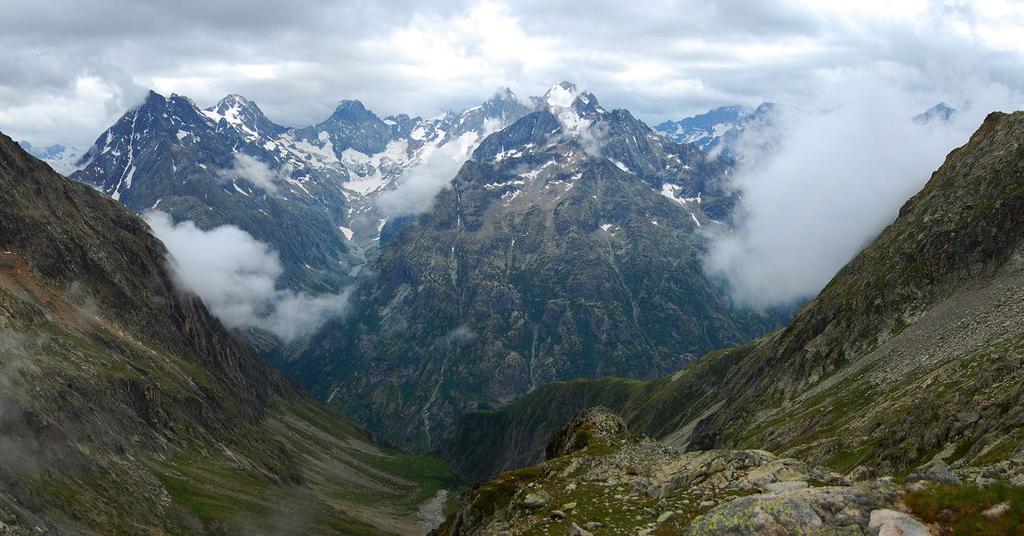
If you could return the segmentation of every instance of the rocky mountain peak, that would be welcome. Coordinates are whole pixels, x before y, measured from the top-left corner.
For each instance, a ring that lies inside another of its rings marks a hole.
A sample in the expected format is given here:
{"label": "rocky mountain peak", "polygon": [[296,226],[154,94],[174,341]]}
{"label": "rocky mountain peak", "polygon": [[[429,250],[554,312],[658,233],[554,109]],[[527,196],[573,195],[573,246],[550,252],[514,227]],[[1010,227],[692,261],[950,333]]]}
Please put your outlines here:
{"label": "rocky mountain peak", "polygon": [[235,93],[231,93],[222,98],[214,108],[220,111],[233,107],[243,107],[254,103],[243,96]]}
{"label": "rocky mountain peak", "polygon": [[616,446],[629,436],[626,425],[622,418],[611,410],[603,406],[596,406],[586,410],[573,420],[567,423],[557,432],[553,435],[545,450],[546,459],[551,459],[570,454],[588,447],[595,447],[600,445],[611,446]]}
{"label": "rocky mountain peak", "polygon": [[349,100],[347,99],[340,102],[331,116],[331,118],[342,121],[348,121],[355,122],[364,121],[368,119],[377,119],[377,116],[365,108],[365,106],[358,100]]}
{"label": "rocky mountain peak", "polygon": [[246,140],[253,141],[263,138],[268,138],[284,132],[285,128],[275,124],[267,118],[260,108],[253,102],[238,94],[229,94],[220,100],[215,106],[202,110],[202,114],[206,116],[221,128],[222,121],[235,130]]}
{"label": "rocky mountain peak", "polygon": [[148,106],[163,106],[166,102],[166,98],[162,95],[158,93],[154,90],[150,89],[147,93],[142,105],[143,107]]}
{"label": "rocky mountain peak", "polygon": [[518,100],[518,96],[508,87],[504,87],[496,92],[487,102],[506,100]]}
{"label": "rocky mountain peak", "polygon": [[571,116],[575,115],[581,118],[588,118],[593,121],[596,115],[604,114],[605,110],[601,108],[595,96],[591,93],[578,89],[576,85],[570,82],[561,82],[550,89],[539,100],[540,108],[544,108],[560,119],[564,118],[572,128],[569,129],[574,131],[580,122]]}
{"label": "rocky mountain peak", "polygon": [[958,111],[944,102],[940,102],[923,112],[913,117],[913,119],[916,123],[921,124],[935,122],[946,122]]}

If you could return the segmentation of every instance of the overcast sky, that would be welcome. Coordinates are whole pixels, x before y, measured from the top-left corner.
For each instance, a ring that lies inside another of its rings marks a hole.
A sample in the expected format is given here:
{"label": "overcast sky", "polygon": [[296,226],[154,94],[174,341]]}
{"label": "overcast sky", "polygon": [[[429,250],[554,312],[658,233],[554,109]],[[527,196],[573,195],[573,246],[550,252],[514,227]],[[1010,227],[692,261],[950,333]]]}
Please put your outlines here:
{"label": "overcast sky", "polygon": [[756,104],[765,100],[793,102],[848,75],[881,76],[927,105],[943,99],[956,107],[971,96],[971,88],[999,86],[1014,94],[1024,87],[1024,4],[1009,2],[921,2],[909,0],[861,0],[838,5],[814,0],[690,1],[648,0],[643,6],[618,0],[581,2],[440,0],[428,2],[219,0],[0,0],[0,73],[0,131],[37,143],[89,143],[150,88],[187,95],[204,107],[233,91],[256,100],[274,121],[293,127],[325,118],[341,98],[358,98],[381,115],[401,112],[427,116],[476,104],[504,85],[523,95],[540,94],[553,83],[567,78],[594,92],[606,107],[627,108],[649,123],[686,116],[720,104]]}

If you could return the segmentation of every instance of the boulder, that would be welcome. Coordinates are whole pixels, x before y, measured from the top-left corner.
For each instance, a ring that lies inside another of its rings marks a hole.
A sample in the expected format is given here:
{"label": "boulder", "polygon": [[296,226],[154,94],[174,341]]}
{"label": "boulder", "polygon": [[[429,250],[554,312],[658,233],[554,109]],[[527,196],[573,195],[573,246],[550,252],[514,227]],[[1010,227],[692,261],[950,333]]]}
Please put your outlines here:
{"label": "boulder", "polygon": [[891,497],[888,488],[831,486],[816,488],[808,488],[746,496],[722,503],[693,520],[686,533],[690,536],[728,534],[732,536],[756,536],[767,534],[867,534],[871,512],[890,504]]}
{"label": "boulder", "polygon": [[958,485],[962,482],[953,472],[945,462],[941,460],[936,460],[921,467],[907,476],[906,481],[908,483],[920,481],[928,481],[946,484]]}
{"label": "boulder", "polygon": [[529,509],[537,509],[542,507],[550,501],[551,497],[546,491],[541,490],[541,491],[529,493],[524,498],[522,502],[522,507]]}
{"label": "boulder", "polygon": [[1003,501],[983,511],[981,515],[987,519],[993,520],[1003,516],[1010,512],[1011,508],[1008,502]]}
{"label": "boulder", "polygon": [[868,527],[871,531],[879,536],[929,536],[930,533],[927,526],[905,513],[894,510],[886,509],[878,509],[871,512]]}
{"label": "boulder", "polygon": [[593,536],[593,534],[587,530],[578,526],[574,521],[570,526],[570,530],[569,532],[570,536]]}

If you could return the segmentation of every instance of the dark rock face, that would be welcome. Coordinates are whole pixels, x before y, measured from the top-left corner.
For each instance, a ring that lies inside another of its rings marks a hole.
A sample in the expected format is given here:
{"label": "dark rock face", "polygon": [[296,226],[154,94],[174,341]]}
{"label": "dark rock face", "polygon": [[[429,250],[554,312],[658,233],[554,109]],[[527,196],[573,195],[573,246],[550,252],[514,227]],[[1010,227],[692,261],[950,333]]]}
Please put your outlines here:
{"label": "dark rock face", "polygon": [[604,111],[592,95],[561,88],[570,97],[532,113],[485,139],[427,213],[403,225],[377,260],[372,277],[356,292],[352,315],[345,321],[327,325],[287,370],[293,377],[395,443],[432,451],[452,432],[457,418],[469,410],[502,405],[550,381],[580,377],[620,376],[649,378],[668,373],[708,350],[747,340],[780,323],[782,316],[734,307],[724,289],[706,276],[700,263],[707,240],[700,227],[722,225],[715,216],[729,211],[735,200],[720,181],[724,169],[692,146],[673,143],[656,134],[625,111]]}

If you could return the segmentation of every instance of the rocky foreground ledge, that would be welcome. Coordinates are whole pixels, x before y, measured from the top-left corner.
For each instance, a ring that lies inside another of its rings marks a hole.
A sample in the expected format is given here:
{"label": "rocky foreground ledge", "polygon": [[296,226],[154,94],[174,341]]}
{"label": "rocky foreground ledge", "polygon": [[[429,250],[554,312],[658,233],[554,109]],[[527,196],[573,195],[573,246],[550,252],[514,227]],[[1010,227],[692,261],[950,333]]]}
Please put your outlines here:
{"label": "rocky foreground ledge", "polygon": [[[592,408],[557,432],[546,450],[547,460],[539,465],[504,473],[471,491],[456,514],[438,529],[439,536],[544,534],[581,536],[607,534],[651,535],[666,534],[708,535],[865,534],[885,536],[943,534],[1020,534],[1024,464],[1011,461],[958,476],[939,460],[902,478],[884,477],[859,480],[856,472],[848,476],[759,450],[720,450],[685,452],[647,439],[630,436],[621,418],[605,408]],[[971,478],[971,485],[964,485],[961,478]]]}

